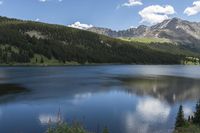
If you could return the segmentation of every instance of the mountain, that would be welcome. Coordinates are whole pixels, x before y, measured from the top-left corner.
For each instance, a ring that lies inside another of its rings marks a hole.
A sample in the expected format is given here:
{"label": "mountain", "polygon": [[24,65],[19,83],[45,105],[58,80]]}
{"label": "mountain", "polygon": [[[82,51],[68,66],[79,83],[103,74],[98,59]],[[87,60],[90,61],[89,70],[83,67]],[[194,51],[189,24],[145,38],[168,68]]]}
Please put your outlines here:
{"label": "mountain", "polygon": [[136,37],[140,36],[144,33],[145,33],[148,28],[147,26],[143,25],[142,25],[137,28],[131,28],[126,30],[116,31],[106,28],[93,27],[86,29],[89,31],[94,32],[100,34],[106,35],[107,36],[116,38],[123,37]]}
{"label": "mountain", "polygon": [[[169,43],[150,43],[153,45],[146,45],[145,43],[137,42],[131,42],[98,34],[84,30],[72,28],[66,26],[43,23],[31,21],[25,21],[16,19],[12,19],[4,17],[0,17],[0,65],[8,64],[12,65],[19,64],[28,64],[33,65],[37,64],[44,65],[50,65],[77,64],[100,63],[109,63],[148,64],[180,64],[186,61],[198,62],[199,60],[200,54],[190,51],[183,47],[176,46]],[[146,26],[142,26],[136,30],[138,34],[143,32]],[[124,34],[122,31],[120,34]],[[129,32],[132,33],[131,29]]]}
{"label": "mountain", "polygon": [[194,50],[198,50],[200,53],[200,23],[195,22],[191,22],[177,18],[171,18],[173,19],[164,20],[164,21],[160,23],[149,27],[147,26],[142,25],[136,28],[132,28],[125,30],[118,31],[114,31],[110,29],[101,28],[93,27],[86,30],[113,37],[117,37],[115,38],[124,37],[122,38],[131,37],[138,37],[157,38],[162,38],[170,40],[174,43],[177,44],[181,45],[185,45]]}

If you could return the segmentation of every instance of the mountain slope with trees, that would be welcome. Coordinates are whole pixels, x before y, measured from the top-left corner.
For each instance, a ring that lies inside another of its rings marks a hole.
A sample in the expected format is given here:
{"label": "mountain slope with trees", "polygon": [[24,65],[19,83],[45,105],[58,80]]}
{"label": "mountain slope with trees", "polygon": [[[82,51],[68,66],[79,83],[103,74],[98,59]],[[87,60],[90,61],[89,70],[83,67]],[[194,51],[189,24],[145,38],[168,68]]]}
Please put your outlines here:
{"label": "mountain slope with trees", "polygon": [[58,64],[77,63],[81,64],[94,63],[118,63],[151,64],[181,64],[187,56],[191,56],[199,57],[199,55],[194,53],[188,54],[182,50],[178,53],[174,53],[166,51],[156,48],[151,48],[144,44],[140,42],[130,42],[112,38],[102,35],[97,34],[92,32],[70,28],[65,26],[48,24],[44,23],[29,21],[25,21],[3,17],[0,17],[0,64]]}

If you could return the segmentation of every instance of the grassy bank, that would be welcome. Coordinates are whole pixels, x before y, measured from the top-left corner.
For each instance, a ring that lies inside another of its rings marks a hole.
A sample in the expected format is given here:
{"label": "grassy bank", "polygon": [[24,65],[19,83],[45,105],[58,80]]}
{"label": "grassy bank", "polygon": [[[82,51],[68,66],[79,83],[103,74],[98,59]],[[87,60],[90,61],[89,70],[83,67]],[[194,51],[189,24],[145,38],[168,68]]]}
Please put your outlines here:
{"label": "grassy bank", "polygon": [[[56,125],[52,126],[51,126],[47,129],[46,133],[93,133],[95,132],[90,132],[86,130],[83,126],[80,126],[82,125],[78,123],[74,123],[71,125],[68,124],[63,122],[58,122]],[[109,133],[109,132],[108,128],[104,128],[102,132],[103,133]]]}
{"label": "grassy bank", "polygon": [[200,133],[200,127],[193,124],[189,124],[183,127],[180,127],[175,130],[174,133]]}
{"label": "grassy bank", "polygon": [[49,127],[47,131],[45,132],[48,133],[90,133],[87,131],[82,127],[78,124],[74,124],[71,126],[67,125],[69,124],[63,123],[59,123],[54,127]]}
{"label": "grassy bank", "polygon": [[156,43],[171,43],[171,41],[167,39],[163,38],[149,38],[145,37],[147,38],[141,37],[131,37],[133,38],[129,37],[131,38],[119,38],[125,41],[134,42],[147,43],[145,44]]}

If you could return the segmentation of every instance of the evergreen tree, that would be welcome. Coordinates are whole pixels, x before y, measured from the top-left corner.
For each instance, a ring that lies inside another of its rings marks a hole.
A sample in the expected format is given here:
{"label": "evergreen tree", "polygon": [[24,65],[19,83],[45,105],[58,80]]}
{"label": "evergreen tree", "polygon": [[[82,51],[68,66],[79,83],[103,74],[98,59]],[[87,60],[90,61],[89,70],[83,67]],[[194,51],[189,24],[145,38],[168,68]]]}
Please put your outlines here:
{"label": "evergreen tree", "polygon": [[182,127],[185,125],[185,121],[184,116],[183,106],[181,104],[179,108],[179,109],[176,120],[175,127],[175,128]]}
{"label": "evergreen tree", "polygon": [[200,125],[200,100],[199,100],[196,105],[196,111],[194,113],[193,123],[199,125]]}
{"label": "evergreen tree", "polygon": [[40,62],[40,63],[44,63],[44,60],[42,56]]}
{"label": "evergreen tree", "polygon": [[191,118],[192,117],[188,116],[188,122],[191,122]]}

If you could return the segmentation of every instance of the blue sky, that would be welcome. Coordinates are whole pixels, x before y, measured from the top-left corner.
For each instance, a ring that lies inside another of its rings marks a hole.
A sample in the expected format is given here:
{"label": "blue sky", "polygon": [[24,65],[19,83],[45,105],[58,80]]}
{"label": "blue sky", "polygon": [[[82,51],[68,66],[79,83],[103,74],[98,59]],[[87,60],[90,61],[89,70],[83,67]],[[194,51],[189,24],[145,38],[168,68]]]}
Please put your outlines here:
{"label": "blue sky", "polygon": [[126,29],[131,27],[135,27],[141,24],[151,25],[160,22],[160,21],[168,18],[177,17],[188,20],[193,21],[200,21],[200,0],[0,0],[0,15],[10,17],[28,20],[38,20],[42,22],[53,23],[57,24],[68,25],[77,22],[94,25],[94,26],[111,28],[117,30],[122,29]]}

